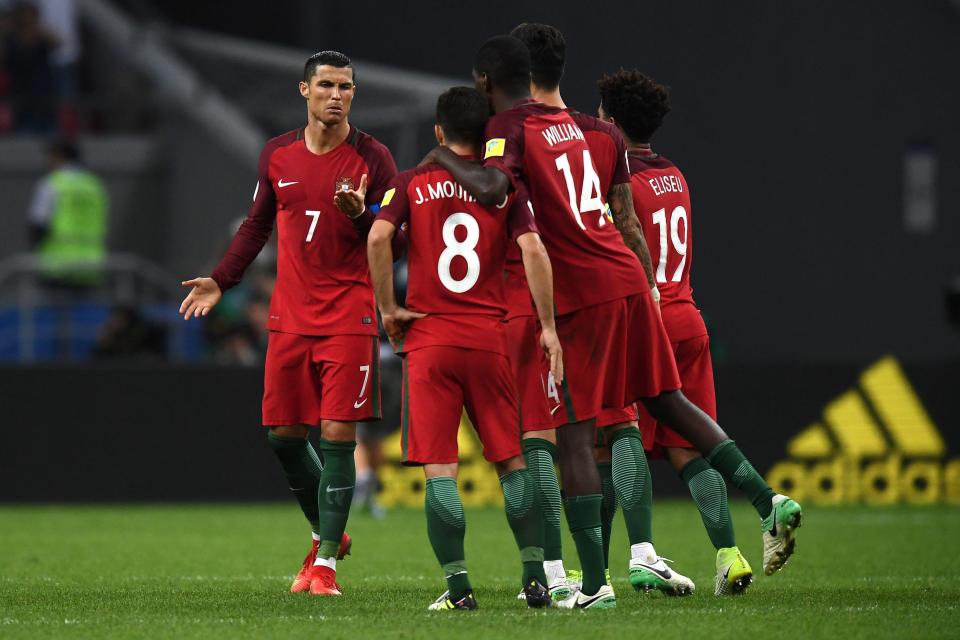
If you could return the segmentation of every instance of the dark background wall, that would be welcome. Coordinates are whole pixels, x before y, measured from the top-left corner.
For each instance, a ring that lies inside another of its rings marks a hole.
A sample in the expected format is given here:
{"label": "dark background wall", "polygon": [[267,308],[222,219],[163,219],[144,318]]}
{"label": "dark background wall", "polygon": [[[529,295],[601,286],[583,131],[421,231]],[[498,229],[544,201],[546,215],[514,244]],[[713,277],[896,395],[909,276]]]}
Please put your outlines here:
{"label": "dark background wall", "polygon": [[[0,368],[0,399],[4,428],[0,430],[0,502],[167,501],[289,499],[289,492],[259,424],[262,377],[258,369],[230,369],[218,367],[143,367],[102,365],[94,368],[66,367]],[[822,365],[764,366],[719,366],[717,380],[720,420],[762,473],[786,456],[785,443],[809,424],[820,419],[825,405],[855,385],[862,367]],[[950,459],[960,455],[960,408],[955,400],[958,365],[924,365],[905,366],[908,376],[944,438]],[[687,489],[663,463],[653,465],[656,496],[684,495]],[[385,376],[384,385],[395,389],[400,380]]]}
{"label": "dark background wall", "polygon": [[[956,83],[956,62],[960,57],[960,12],[950,0],[775,3],[760,1],[730,3],[610,1],[598,4],[515,1],[384,3],[359,0],[349,3],[275,2],[266,13],[258,3],[235,3],[228,12],[216,4],[168,0],[156,6],[170,21],[309,49],[340,48],[356,58],[468,78],[473,51],[487,37],[527,20],[556,24],[567,35],[569,64],[563,87],[568,102],[589,113],[596,105],[595,81],[603,71],[635,66],[673,87],[674,108],[655,144],[683,168],[691,185],[696,252],[693,277],[699,303],[705,309],[721,360],[743,363],[864,361],[887,351],[918,361],[956,360],[960,341],[944,319],[942,289],[960,270],[960,126],[960,83]],[[937,223],[927,233],[906,233],[903,221],[903,155],[913,143],[933,144],[938,158]]]}

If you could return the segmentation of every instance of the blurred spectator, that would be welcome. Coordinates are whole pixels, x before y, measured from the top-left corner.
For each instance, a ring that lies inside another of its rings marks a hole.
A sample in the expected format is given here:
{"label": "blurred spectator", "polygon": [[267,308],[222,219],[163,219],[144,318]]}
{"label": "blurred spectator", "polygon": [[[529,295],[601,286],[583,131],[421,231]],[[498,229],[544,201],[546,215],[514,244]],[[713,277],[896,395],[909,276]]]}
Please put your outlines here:
{"label": "blurred spectator", "polygon": [[54,130],[56,121],[56,94],[52,57],[60,42],[56,35],[42,25],[39,7],[29,2],[20,1],[14,5],[9,30],[0,49],[0,58],[8,76],[10,99],[12,106],[14,131],[30,133],[49,133]]}
{"label": "blurred spectator", "polygon": [[57,103],[57,114],[60,132],[65,135],[72,135],[76,133],[77,125],[76,103],[77,93],[77,65],[81,51],[75,0],[37,0],[40,11],[42,25],[57,38],[59,44],[53,51],[50,59],[54,91]]}
{"label": "blurred spectator", "polygon": [[108,198],[103,184],[97,176],[80,165],[79,151],[73,142],[59,139],[49,147],[48,156],[50,172],[38,182],[30,206],[28,218],[31,244],[41,258],[44,278],[50,284],[79,288],[94,286],[99,282],[101,266],[107,251]]}
{"label": "blurred spectator", "polygon": [[161,325],[147,321],[135,309],[127,307],[119,307],[112,310],[111,315],[103,326],[93,351],[94,357],[99,359],[128,358],[144,359],[164,358],[166,354],[167,341],[166,328]]}

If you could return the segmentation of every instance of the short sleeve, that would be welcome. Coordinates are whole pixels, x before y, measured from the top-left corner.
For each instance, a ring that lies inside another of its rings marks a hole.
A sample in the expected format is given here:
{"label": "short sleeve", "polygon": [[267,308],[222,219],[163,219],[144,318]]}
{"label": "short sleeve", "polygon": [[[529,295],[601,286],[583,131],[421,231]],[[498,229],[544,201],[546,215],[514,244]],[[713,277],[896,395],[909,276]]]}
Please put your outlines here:
{"label": "short sleeve", "polygon": [[386,220],[398,228],[408,221],[410,216],[410,205],[407,190],[410,181],[408,175],[400,174],[390,182],[379,204],[379,211],[376,218]]}
{"label": "short sleeve", "polygon": [[371,137],[366,142],[361,154],[368,168],[368,182],[366,200],[366,204],[375,212],[390,184],[397,174],[397,168],[394,160],[388,148]]}
{"label": "short sleeve", "polygon": [[535,220],[534,210],[527,191],[521,182],[520,188],[511,197],[507,219],[507,229],[509,237],[514,241],[521,236],[529,232],[539,233]]}
{"label": "short sleeve", "polygon": [[511,181],[513,189],[517,190],[521,186],[520,182],[523,178],[523,120],[525,116],[521,113],[514,110],[509,110],[492,116],[486,125],[483,160],[484,166],[497,168],[505,174]]}

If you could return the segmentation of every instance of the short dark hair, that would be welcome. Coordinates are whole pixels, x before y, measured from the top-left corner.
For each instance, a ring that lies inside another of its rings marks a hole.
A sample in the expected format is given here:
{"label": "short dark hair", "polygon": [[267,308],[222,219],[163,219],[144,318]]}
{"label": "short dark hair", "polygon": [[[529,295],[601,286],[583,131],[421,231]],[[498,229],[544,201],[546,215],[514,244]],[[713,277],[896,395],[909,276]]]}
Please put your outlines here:
{"label": "short dark hair", "polygon": [[[307,84],[316,72],[316,67],[322,65],[326,65],[338,68],[352,68],[351,58],[340,52],[332,50],[324,50],[311,55],[306,61],[304,66],[303,81]],[[356,74],[354,70],[353,79],[355,85],[356,83]]]}
{"label": "short dark hair", "polygon": [[664,117],[671,109],[669,88],[657,82],[636,70],[628,71],[622,69],[616,73],[603,76],[598,83],[602,108],[623,130],[628,138],[634,142],[647,143],[660,126]]}
{"label": "short dark hair", "polygon": [[517,38],[506,35],[498,35],[487,40],[476,53],[474,63],[474,71],[478,74],[486,74],[492,86],[499,88],[510,96],[528,95],[531,76],[531,67],[530,54],[526,46]]}
{"label": "short dark hair", "polygon": [[446,140],[456,144],[467,144],[477,146],[483,145],[485,125],[490,115],[490,108],[488,98],[472,87],[457,86],[449,89],[438,97],[436,109],[436,121],[442,129]]}
{"label": "short dark hair", "polygon": [[564,71],[566,52],[566,44],[563,34],[556,28],[550,25],[535,23],[521,23],[512,30],[510,35],[517,38],[525,44],[530,53],[532,77],[534,84],[546,90],[552,90],[558,87]]}

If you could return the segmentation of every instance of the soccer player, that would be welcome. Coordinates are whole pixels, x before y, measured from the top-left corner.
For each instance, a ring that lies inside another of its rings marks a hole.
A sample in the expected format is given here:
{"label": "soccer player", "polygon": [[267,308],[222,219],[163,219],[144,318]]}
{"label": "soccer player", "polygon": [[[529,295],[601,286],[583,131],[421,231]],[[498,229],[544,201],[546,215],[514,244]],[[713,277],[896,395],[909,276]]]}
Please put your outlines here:
{"label": "soccer player", "polygon": [[[348,551],[350,542],[345,529],[355,482],[355,422],[380,418],[379,357],[375,304],[364,243],[373,218],[364,202],[378,202],[397,170],[389,151],[378,141],[349,124],[348,118],[356,86],[350,58],[336,51],[321,51],[307,59],[299,89],[307,108],[307,125],[269,140],[261,153],[252,207],[221,262],[210,277],[195,278],[181,283],[191,289],[179,309],[185,318],[205,316],[219,301],[223,291],[236,284],[268,239],[276,220],[278,231],[277,279],[268,319],[269,338],[264,377],[263,423],[268,429],[267,438],[313,531],[313,544],[290,590],[320,595],[341,595],[336,579],[336,562]],[[307,437],[310,426],[320,426],[319,453],[312,447]]]}
{"label": "soccer player", "polygon": [[[656,552],[652,542],[652,514],[651,479],[636,419],[636,409],[631,406],[625,409],[605,409],[596,416],[597,438],[604,446],[595,450],[602,491],[601,526],[603,536],[605,567],[608,563],[610,532],[618,501],[622,506],[631,548],[629,567],[631,584],[638,589],[658,589],[672,595],[688,595],[696,588],[690,579],[669,568]],[[562,32],[548,24],[523,23],[514,28],[510,34],[522,41],[531,54],[531,95],[536,101],[567,111],[583,133],[596,167],[601,193],[608,194],[615,177],[622,181],[628,173],[625,144],[617,127],[568,107],[561,96],[560,85],[565,66],[566,44]],[[557,417],[562,415],[562,401],[554,390],[551,409]],[[550,561],[553,553],[560,558],[559,544],[555,550],[545,546],[545,558]],[[532,337],[525,335],[520,338],[527,345]],[[555,527],[559,539],[559,521]]]}
{"label": "soccer player", "polygon": [[781,569],[794,550],[796,530],[801,524],[802,507],[787,496],[775,494],[735,445],[715,423],[716,405],[707,331],[693,300],[689,280],[692,250],[689,191],[682,173],[672,163],[652,151],[649,141],[669,109],[668,90],[636,71],[623,71],[601,79],[599,117],[617,125],[628,141],[632,194],[652,253],[656,258],[656,279],[661,288],[661,311],[685,391],[643,403],[646,409],[641,422],[645,444],[654,454],[664,453],[690,488],[711,538],[718,550],[716,594],[742,592],[750,583],[753,571],[736,547],[727,508],[725,487],[717,472],[747,494],[761,519],[764,573],[769,576]]}
{"label": "soccer player", "polygon": [[[426,157],[444,166],[483,204],[500,204],[509,191],[528,184],[543,241],[549,251],[557,285],[555,290],[557,329],[565,350],[564,410],[560,418],[568,423],[557,432],[558,458],[565,489],[564,507],[583,570],[582,590],[560,603],[563,607],[608,608],[617,606],[614,593],[606,583],[600,530],[601,486],[594,460],[595,419],[603,407],[623,408],[638,397],[680,387],[678,379],[627,376],[624,368],[645,358],[666,358],[672,364],[670,353],[655,351],[658,341],[628,340],[630,318],[637,314],[656,314],[656,303],[651,294],[652,268],[632,207],[625,165],[607,195],[616,220],[632,227],[633,252],[626,247],[607,212],[596,169],[583,132],[564,110],[534,101],[530,95],[530,56],[525,44],[512,36],[497,36],[485,42],[475,56],[474,71],[477,87],[488,96],[496,113],[487,124],[484,166],[466,162],[440,146]],[[641,262],[645,257],[650,277],[645,279]]]}
{"label": "soccer player", "polygon": [[[524,591],[529,608],[550,605],[543,565],[543,533],[538,493],[522,457],[518,400],[511,373],[503,327],[506,308],[502,281],[507,244],[517,243],[542,328],[540,339],[557,379],[562,379],[562,353],[554,325],[551,267],[536,230],[528,199],[516,192],[496,205],[481,205],[440,166],[428,164],[398,175],[385,195],[368,240],[369,262],[383,323],[396,350],[404,354],[402,427],[403,462],[410,465],[423,465],[426,478],[426,506],[428,537],[447,578],[448,590],[429,607],[433,610],[476,609],[464,555],[465,518],[457,487],[457,433],[464,405],[484,447],[484,455],[496,468],[504,494],[506,514],[521,553]],[[488,99],[473,88],[454,87],[438,97],[435,133],[438,143],[469,162],[478,162],[489,111]],[[393,285],[391,240],[397,229],[407,223],[408,269],[407,309],[396,304]]]}
{"label": "soccer player", "polygon": [[[657,269],[656,278],[661,294],[661,316],[672,345],[686,398],[716,420],[716,401],[707,330],[693,299],[690,278],[692,259],[692,214],[689,190],[683,174],[672,162],[652,150],[650,141],[670,108],[669,89],[636,71],[623,70],[600,79],[601,117],[617,125],[629,141],[629,157],[634,204]],[[698,507],[709,538],[717,550],[715,595],[743,593],[752,580],[752,570],[737,547],[723,479],[684,438],[643,411],[639,417],[645,447],[653,458],[666,458],[687,485]]]}

